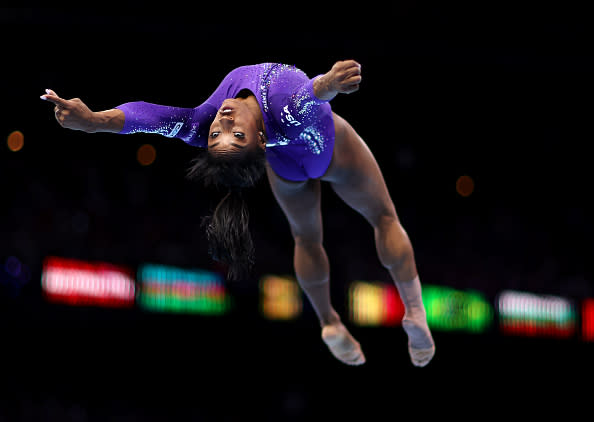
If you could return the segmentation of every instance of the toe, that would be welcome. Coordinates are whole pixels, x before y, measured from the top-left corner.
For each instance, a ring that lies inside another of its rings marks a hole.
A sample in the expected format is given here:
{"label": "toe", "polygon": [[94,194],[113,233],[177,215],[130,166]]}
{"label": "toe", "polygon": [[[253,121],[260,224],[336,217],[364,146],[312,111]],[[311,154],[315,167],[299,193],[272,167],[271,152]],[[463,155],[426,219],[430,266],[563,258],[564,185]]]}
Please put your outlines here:
{"label": "toe", "polygon": [[435,347],[425,349],[421,349],[409,348],[409,352],[413,365],[419,367],[423,367],[427,365],[431,361],[433,357],[435,352]]}
{"label": "toe", "polygon": [[359,343],[352,337],[344,326],[340,325],[331,325],[323,327],[322,334],[322,338],[334,356],[343,363],[350,365],[360,365],[366,362]]}
{"label": "toe", "polygon": [[362,364],[366,361],[364,356],[360,348],[351,351],[342,355],[341,355],[339,359],[343,362],[350,365],[360,365]]}

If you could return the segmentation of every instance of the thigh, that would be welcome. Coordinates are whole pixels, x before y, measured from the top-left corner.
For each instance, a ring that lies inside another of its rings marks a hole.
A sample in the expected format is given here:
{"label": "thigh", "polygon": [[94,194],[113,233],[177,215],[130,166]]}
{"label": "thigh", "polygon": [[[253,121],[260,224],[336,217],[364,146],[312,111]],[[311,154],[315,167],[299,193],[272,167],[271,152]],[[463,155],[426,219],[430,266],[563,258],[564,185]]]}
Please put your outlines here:
{"label": "thigh", "polygon": [[383,217],[397,218],[396,212],[382,173],[375,158],[367,145],[347,121],[334,113],[335,129],[335,147],[331,163],[322,180],[329,182],[334,190],[347,204],[365,217],[375,227]]}
{"label": "thigh", "polygon": [[318,242],[322,242],[321,192],[320,180],[312,179],[301,182],[294,182],[284,179],[279,176],[267,165],[267,175],[273,193],[277,201],[287,218],[294,238],[298,237],[305,240]]}

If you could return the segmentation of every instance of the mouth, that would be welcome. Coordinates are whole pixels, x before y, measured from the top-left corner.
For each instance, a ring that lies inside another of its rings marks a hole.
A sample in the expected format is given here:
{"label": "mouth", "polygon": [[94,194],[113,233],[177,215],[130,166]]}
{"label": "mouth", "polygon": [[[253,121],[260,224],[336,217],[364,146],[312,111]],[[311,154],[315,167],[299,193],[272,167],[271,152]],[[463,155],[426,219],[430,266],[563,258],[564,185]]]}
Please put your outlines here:
{"label": "mouth", "polygon": [[219,113],[226,115],[230,114],[234,112],[236,107],[235,100],[231,99],[228,99],[224,100],[219,109]]}

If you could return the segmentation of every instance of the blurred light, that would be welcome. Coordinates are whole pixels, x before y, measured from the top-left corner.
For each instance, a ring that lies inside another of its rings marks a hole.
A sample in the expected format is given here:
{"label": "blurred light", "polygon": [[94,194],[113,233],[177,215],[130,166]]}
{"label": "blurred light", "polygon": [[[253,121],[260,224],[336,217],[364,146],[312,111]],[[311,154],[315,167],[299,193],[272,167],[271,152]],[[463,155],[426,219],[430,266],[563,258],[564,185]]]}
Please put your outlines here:
{"label": "blurred light", "polygon": [[46,299],[50,301],[75,305],[92,305],[116,307],[133,307],[135,288],[132,273],[129,269],[106,263],[94,263],[55,257],[47,257],[44,262],[42,272],[42,289]]}
{"label": "blurred light", "polygon": [[530,293],[513,291],[505,291],[499,294],[497,303],[498,307],[500,329],[505,334],[510,334],[530,336],[541,336],[561,338],[568,338],[575,332],[576,324],[576,313],[574,307],[570,301],[561,297],[545,295],[538,295]]}
{"label": "blurred light", "polygon": [[490,304],[481,293],[474,291],[460,291],[448,287],[438,286],[424,285],[422,291],[423,301],[427,314],[427,319],[429,327],[439,330],[450,331],[454,330],[475,333],[484,332],[491,325],[493,318],[493,310]]}
{"label": "blurred light", "polygon": [[14,152],[20,151],[23,148],[24,144],[24,136],[22,132],[17,130],[9,134],[8,138],[7,139],[7,145],[9,149],[10,150]]}
{"label": "blurred light", "polygon": [[296,280],[292,277],[283,277],[272,275],[267,275],[262,277],[259,283],[260,293],[260,312],[266,318],[274,320],[290,320],[298,318],[302,311],[302,300],[300,288]]}
{"label": "blurred light", "polygon": [[582,302],[582,340],[592,342],[590,341],[594,341],[594,299],[590,298],[586,299]]}
{"label": "blurred light", "polygon": [[464,197],[468,197],[473,193],[474,189],[474,181],[470,176],[464,175],[458,178],[456,182],[456,190],[458,194]]}
{"label": "blurred light", "polygon": [[357,325],[366,326],[394,326],[400,324],[404,315],[404,307],[395,285],[379,282],[355,281],[350,286],[348,291],[350,320]]}
{"label": "blurred light", "polygon": [[148,144],[143,144],[145,145],[140,146],[137,152],[137,159],[140,164],[144,166],[150,165],[155,161],[156,157],[156,150],[152,145]]}
{"label": "blurred light", "polygon": [[21,262],[17,258],[13,256],[10,256],[6,259],[4,267],[6,272],[10,275],[15,278],[18,278],[21,274],[22,266]]}
{"label": "blurred light", "polygon": [[220,274],[204,270],[187,270],[179,268],[152,264],[143,264],[138,271],[138,280],[139,284],[137,298],[137,302],[139,306],[149,311],[183,313],[212,314],[224,314],[230,309],[231,301],[227,293]]}
{"label": "blurred light", "polygon": [[21,293],[21,289],[30,281],[31,275],[30,269],[17,258],[14,256],[8,256],[0,270],[0,283],[3,287],[3,293],[8,293],[9,296],[16,297]]}

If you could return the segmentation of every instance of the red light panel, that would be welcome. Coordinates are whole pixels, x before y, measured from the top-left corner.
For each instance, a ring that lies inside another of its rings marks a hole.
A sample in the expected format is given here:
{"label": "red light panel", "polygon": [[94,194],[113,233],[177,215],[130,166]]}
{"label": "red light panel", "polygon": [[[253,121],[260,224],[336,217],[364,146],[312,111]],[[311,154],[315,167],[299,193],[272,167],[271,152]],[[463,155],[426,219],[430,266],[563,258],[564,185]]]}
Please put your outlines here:
{"label": "red light panel", "polygon": [[582,333],[581,331],[582,340],[592,342],[590,341],[594,341],[594,299],[590,298],[586,299],[582,302]]}
{"label": "red light panel", "polygon": [[567,338],[573,335],[576,329],[576,314],[574,306],[569,300],[561,297],[548,295],[538,295],[526,292],[504,291],[498,296],[498,309],[500,330],[505,334],[562,338]]}
{"label": "red light panel", "polygon": [[393,284],[374,282],[355,281],[350,285],[348,293],[349,299],[349,315],[352,322],[358,325],[365,326],[393,326],[401,324],[405,309],[397,290]]}
{"label": "red light panel", "polygon": [[42,289],[46,300],[52,302],[83,306],[93,305],[111,307],[132,307],[134,303],[135,288],[132,270],[107,263],[93,263],[71,259],[55,257],[47,257],[44,262],[42,273]]}

